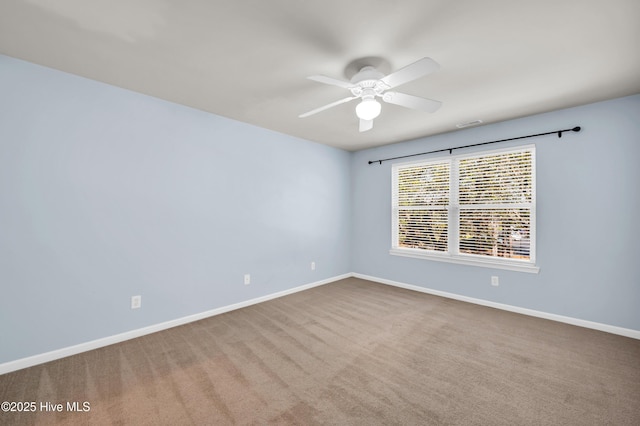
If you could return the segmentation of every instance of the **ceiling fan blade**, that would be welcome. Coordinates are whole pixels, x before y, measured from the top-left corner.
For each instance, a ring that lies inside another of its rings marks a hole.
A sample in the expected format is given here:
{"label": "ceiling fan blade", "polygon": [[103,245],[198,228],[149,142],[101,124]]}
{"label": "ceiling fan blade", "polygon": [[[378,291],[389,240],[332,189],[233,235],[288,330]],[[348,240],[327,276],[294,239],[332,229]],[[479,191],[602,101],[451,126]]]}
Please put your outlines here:
{"label": "ceiling fan blade", "polygon": [[347,81],[340,80],[325,76],[321,75],[313,75],[307,77],[308,79],[322,83],[336,86],[344,88],[349,89],[354,86],[354,85]]}
{"label": "ceiling fan blade", "polygon": [[397,92],[385,92],[382,98],[384,102],[393,104],[413,109],[422,110],[428,112],[435,112],[441,106],[442,102],[438,101]]}
{"label": "ceiling fan blade", "polygon": [[364,132],[372,129],[373,127],[373,120],[366,120],[360,119],[359,126],[359,132]]}
{"label": "ceiling fan blade", "polygon": [[399,86],[408,82],[424,76],[439,69],[440,68],[439,64],[432,59],[427,57],[425,57],[405,67],[382,78],[381,81],[388,85],[391,88]]}
{"label": "ceiling fan blade", "polygon": [[299,115],[298,117],[300,118],[304,118],[322,111],[333,107],[350,101],[357,98],[356,96],[351,96],[331,103]]}

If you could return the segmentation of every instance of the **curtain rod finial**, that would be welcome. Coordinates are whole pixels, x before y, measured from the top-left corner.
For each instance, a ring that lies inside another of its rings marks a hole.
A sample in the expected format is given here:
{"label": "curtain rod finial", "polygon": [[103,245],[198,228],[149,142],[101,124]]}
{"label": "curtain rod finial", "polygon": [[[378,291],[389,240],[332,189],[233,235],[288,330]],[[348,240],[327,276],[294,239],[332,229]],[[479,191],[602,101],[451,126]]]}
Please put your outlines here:
{"label": "curtain rod finial", "polygon": [[581,128],[580,126],[577,126],[573,128],[572,131],[577,132],[578,132],[582,129]]}

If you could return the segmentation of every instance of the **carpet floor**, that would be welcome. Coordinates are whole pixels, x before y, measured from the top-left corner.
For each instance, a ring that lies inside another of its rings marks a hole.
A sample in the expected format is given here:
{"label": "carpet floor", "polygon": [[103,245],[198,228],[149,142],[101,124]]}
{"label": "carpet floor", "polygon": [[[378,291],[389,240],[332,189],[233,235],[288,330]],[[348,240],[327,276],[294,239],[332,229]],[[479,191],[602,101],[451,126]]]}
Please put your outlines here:
{"label": "carpet floor", "polygon": [[[640,344],[638,340],[350,278],[146,336],[0,376],[0,401],[36,402],[36,412],[0,412],[0,425],[56,424],[207,425],[519,425],[640,425]],[[45,409],[62,403],[62,413]]]}

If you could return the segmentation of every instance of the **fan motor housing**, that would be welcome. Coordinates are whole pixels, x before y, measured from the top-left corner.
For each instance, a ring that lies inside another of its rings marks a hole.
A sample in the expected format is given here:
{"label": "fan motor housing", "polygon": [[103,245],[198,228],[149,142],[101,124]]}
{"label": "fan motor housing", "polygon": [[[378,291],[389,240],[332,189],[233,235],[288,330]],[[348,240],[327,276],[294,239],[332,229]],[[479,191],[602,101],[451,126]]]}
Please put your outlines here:
{"label": "fan motor housing", "polygon": [[371,66],[365,66],[355,75],[351,78],[351,83],[355,85],[351,90],[353,95],[362,97],[366,96],[370,97],[379,96],[386,90],[390,88],[380,80],[385,76],[382,73]]}

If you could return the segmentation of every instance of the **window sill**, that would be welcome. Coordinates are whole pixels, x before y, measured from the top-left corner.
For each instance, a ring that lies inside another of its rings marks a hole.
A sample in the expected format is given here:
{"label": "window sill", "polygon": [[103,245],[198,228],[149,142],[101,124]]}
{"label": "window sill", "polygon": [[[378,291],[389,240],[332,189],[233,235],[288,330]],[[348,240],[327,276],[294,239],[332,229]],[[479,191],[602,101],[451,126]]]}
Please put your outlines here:
{"label": "window sill", "polygon": [[471,256],[454,256],[446,254],[439,255],[426,253],[422,250],[416,249],[405,249],[393,248],[388,252],[392,255],[416,258],[451,263],[490,268],[510,270],[514,271],[532,273],[538,273],[540,268],[533,264],[527,262],[511,261],[504,261],[492,259],[487,259]]}

